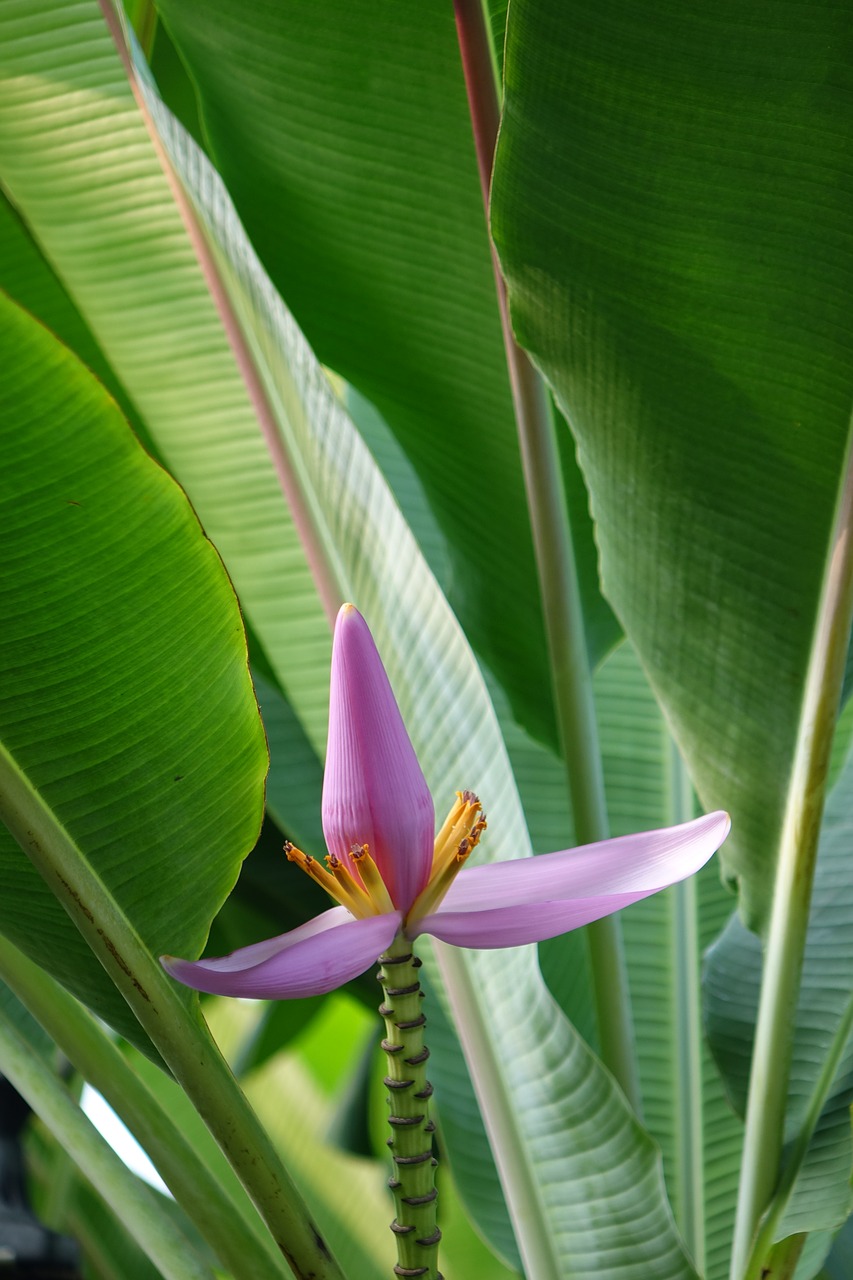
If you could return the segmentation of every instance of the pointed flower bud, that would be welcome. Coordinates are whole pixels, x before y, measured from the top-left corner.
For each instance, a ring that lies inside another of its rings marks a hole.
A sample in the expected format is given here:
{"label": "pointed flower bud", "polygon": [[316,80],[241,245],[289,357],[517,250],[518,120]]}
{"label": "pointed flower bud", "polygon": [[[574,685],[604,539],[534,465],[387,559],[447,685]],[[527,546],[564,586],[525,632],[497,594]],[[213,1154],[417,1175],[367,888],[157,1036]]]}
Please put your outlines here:
{"label": "pointed flower bud", "polygon": [[358,877],[357,863],[351,857],[352,846],[367,846],[396,907],[405,913],[428,882],[432,863],[434,828],[433,803],[372,636],[361,614],[351,605],[344,605],[337,618],[332,659],[328,745],[322,802],[322,825],[329,850]]}

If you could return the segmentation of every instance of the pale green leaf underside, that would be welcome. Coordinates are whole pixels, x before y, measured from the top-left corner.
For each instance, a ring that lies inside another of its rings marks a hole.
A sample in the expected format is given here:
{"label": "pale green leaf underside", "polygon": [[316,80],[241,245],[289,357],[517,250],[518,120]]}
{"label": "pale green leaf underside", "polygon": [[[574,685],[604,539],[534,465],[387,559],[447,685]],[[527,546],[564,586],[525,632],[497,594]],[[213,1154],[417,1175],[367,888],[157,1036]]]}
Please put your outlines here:
{"label": "pale green leaf underside", "polygon": [[[697,1162],[701,1172],[706,1280],[727,1278],[742,1141],[742,1127],[726,1100],[719,1076],[703,1041],[699,1098],[680,1105],[702,1106],[701,1149],[686,1155],[679,1142],[687,1122],[679,1109],[683,1078],[679,1065],[681,1042],[691,1031],[683,1022],[676,994],[676,972],[686,964],[679,947],[678,915],[689,910],[689,899],[675,888],[627,909],[622,918],[639,1055],[645,1122],[663,1150],[667,1183],[678,1221],[687,1209],[683,1201]],[[609,814],[613,834],[665,825],[679,818],[674,791],[672,738],[633,649],[626,642],[603,664],[595,683]],[[719,932],[731,911],[731,896],[721,885],[718,857],[694,878],[698,958]],[[698,1003],[701,996],[697,986],[692,998]]]}
{"label": "pale green leaf underside", "polygon": [[[321,359],[353,383],[376,405],[417,470],[450,551],[452,572],[442,585],[473,647],[507,689],[516,717],[538,736],[554,734],[544,630],[489,245],[452,7],[448,0],[423,0],[415,6],[378,4],[370,0],[324,0],[321,22],[303,0],[209,0],[202,6],[161,0],[161,13],[194,81],[210,153],[265,268]],[[588,507],[573,453],[564,459],[576,538],[589,646],[597,662],[619,633],[601,596]]]}
{"label": "pale green leaf underside", "polygon": [[[795,1134],[853,986],[853,758],[851,754],[828,800],[819,850],[796,1021],[785,1137],[789,1141]],[[709,955],[705,978],[706,1017],[713,1048],[734,1103],[740,1110],[744,1108],[761,975],[761,944],[735,917]],[[853,1096],[853,1046],[848,1044],[818,1129],[779,1232],[780,1238],[801,1230],[838,1229],[853,1206],[849,1182],[853,1165],[849,1109]]]}
{"label": "pale green leaf underside", "polygon": [[[372,458],[338,402],[289,313],[270,286],[242,232],[220,182],[208,163],[149,93],[148,101],[177,171],[205,223],[223,282],[275,406],[284,441],[298,469],[338,576],[370,622],[438,806],[462,785],[474,788],[485,798],[491,818],[487,852],[493,857],[521,856],[530,845],[499,729],[476,662]],[[656,1150],[633,1121],[616,1089],[548,997],[531,950],[479,955],[444,948],[439,962],[451,1000],[469,1001],[474,1018],[485,1019],[475,1077],[478,1088],[487,1075],[492,1085],[481,1097],[488,1125],[510,1121],[498,1157],[521,1174],[536,1216],[550,1274],[686,1277],[692,1274],[671,1226]],[[547,1131],[534,1119],[546,1103],[550,1119]]]}
{"label": "pale green leaf underside", "polygon": [[[690,1029],[682,1024],[676,1003],[675,974],[684,957],[676,950],[677,914],[684,908],[676,891],[671,890],[631,907],[621,914],[638,1050],[645,1124],[662,1149],[667,1185],[678,1221],[684,1210],[681,1193],[691,1171],[679,1146],[679,1045]],[[606,793],[612,832],[618,834],[665,825],[675,820],[672,792],[672,741],[634,651],[626,642],[607,658],[595,676],[595,698],[600,731]],[[726,1100],[719,1076],[703,1045],[701,1098],[703,1149],[692,1154],[702,1167],[706,1280],[723,1280],[727,1277],[743,1128]],[[541,853],[570,841],[571,826],[562,765],[552,754],[516,734],[508,741],[535,849]],[[585,973],[585,945],[581,934],[572,934],[540,946],[547,978],[569,1016],[586,1029],[590,1019],[588,985],[576,977]],[[717,858],[696,877],[698,900],[698,946],[701,952],[717,935],[731,912],[732,898],[721,885]]]}

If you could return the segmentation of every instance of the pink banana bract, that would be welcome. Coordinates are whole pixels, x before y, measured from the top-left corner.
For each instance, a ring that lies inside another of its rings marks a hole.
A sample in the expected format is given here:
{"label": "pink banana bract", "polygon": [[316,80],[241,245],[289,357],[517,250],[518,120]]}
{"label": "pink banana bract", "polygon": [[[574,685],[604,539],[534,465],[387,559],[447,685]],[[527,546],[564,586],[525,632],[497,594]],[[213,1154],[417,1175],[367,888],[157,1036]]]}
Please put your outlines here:
{"label": "pink banana bract", "polygon": [[328,992],[367,970],[401,933],[411,940],[424,932],[454,945],[481,949],[509,947],[543,940],[597,920],[695,873],[725,841],[731,823],[726,812],[716,812],[678,826],[615,838],[560,852],[473,867],[465,865],[485,826],[478,797],[461,791],[438,835],[434,836],[434,805],[367,623],[352,605],[344,605],[337,618],[332,659],[328,747],[322,802],[323,828],[329,852],[326,866],[286,844],[286,854],[324,887],[341,904],[288,933],[241,949],[225,957],[194,962],[165,956],[162,964],[179,981],[197,990],[230,996],[274,999],[295,998]]}

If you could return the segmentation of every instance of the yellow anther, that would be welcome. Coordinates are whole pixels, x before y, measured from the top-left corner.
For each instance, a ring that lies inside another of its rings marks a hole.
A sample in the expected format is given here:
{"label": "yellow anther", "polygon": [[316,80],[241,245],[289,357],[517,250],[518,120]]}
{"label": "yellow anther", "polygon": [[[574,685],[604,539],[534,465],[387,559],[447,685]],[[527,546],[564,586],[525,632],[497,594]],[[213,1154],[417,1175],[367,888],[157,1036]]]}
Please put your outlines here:
{"label": "yellow anther", "polygon": [[441,828],[435,837],[434,850],[434,859],[438,854],[439,850],[443,850],[446,844],[450,839],[451,833],[465,809],[465,802],[463,798],[463,792],[456,792],[457,800],[451,808]]}
{"label": "yellow anther", "polygon": [[487,822],[484,814],[476,822],[472,828],[470,834],[471,847],[473,848],[479,841],[481,834],[487,827]]}
{"label": "yellow anther", "polygon": [[369,847],[365,845],[352,845],[350,853],[368,896],[373,905],[374,911],[378,914],[395,911],[395,907],[383,880],[379,869],[369,853]]}
{"label": "yellow anther", "polygon": [[284,851],[288,860],[295,863],[318,884],[336,901],[348,909],[354,916],[361,917],[375,914],[375,908],[370,898],[347,870],[343,868],[346,878],[340,878],[323,867],[316,859],[300,850],[289,841],[284,844]]}
{"label": "yellow anther", "polygon": [[284,843],[284,851],[288,860],[295,863],[332,896],[338,901],[340,901],[337,884],[333,876],[315,859],[294,846],[290,841]]}
{"label": "yellow anther", "polygon": [[485,828],[485,819],[480,817],[482,807],[479,799],[472,791],[457,792],[457,798],[435,840],[431,875],[431,879],[441,874],[445,867],[451,865],[458,852],[460,841],[468,837],[475,845],[482,830]]}
{"label": "yellow anther", "polygon": [[326,860],[329,868],[337,884],[338,899],[355,915],[359,917],[364,917],[377,913],[370,897],[363,887],[356,880],[347,866],[338,858],[334,855],[329,855]]}
{"label": "yellow anther", "polygon": [[[435,910],[448,891],[455,877],[466,861],[479,836],[479,830],[476,838],[466,836],[461,839],[450,857],[445,859],[444,864],[439,870],[434,869],[431,879],[416,900],[407,916],[406,923],[410,926]],[[486,824],[482,823],[480,829]]]}

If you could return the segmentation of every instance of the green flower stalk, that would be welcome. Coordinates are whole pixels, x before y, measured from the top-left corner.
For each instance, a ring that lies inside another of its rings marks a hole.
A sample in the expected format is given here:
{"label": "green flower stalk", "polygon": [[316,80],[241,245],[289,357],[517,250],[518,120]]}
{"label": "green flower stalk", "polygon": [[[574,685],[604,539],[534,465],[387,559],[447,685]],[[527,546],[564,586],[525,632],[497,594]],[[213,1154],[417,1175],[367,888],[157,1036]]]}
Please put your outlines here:
{"label": "green flower stalk", "polygon": [[436,1221],[436,1194],[432,1135],[436,1128],[429,1114],[429,1100],[433,1091],[425,1073],[429,1052],[424,1043],[425,1016],[421,1008],[422,992],[418,976],[421,961],[414,955],[404,939],[399,938],[380,959],[384,1000],[379,1011],[385,1021],[386,1037],[382,1042],[389,1069],[384,1081],[388,1090],[390,1137],[389,1141],[394,1169],[388,1184],[395,1198],[396,1215],[391,1227],[396,1236],[398,1248],[397,1274],[441,1280],[437,1267],[438,1245],[442,1235]]}
{"label": "green flower stalk", "polygon": [[434,1174],[423,1015],[414,940],[424,933],[454,945],[487,950],[537,942],[597,920],[694,873],[712,855],[728,834],[729,816],[720,812],[672,828],[603,841],[586,847],[476,867],[466,865],[486,826],[479,798],[472,791],[460,791],[436,836],[433,802],[381,660],[364,619],[352,605],[344,605],[337,619],[332,661],[329,733],[322,807],[323,829],[329,851],[325,866],[288,843],[284,852],[340,904],[287,934],[243,948],[226,957],[194,961],[163,957],[165,968],[186,985],[215,994],[256,998],[293,998],[325,993],[362,973],[380,958],[386,1055],[394,1172],[391,1182],[397,1212],[392,1227],[399,1247],[396,1274],[438,1280]]}

